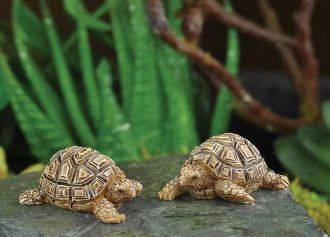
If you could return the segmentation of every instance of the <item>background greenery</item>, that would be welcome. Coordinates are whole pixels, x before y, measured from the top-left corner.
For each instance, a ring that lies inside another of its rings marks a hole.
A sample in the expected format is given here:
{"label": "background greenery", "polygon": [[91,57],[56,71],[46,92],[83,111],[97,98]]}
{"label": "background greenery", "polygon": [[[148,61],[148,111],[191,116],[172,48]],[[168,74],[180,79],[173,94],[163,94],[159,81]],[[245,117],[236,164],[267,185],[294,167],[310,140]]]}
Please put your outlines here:
{"label": "background greenery", "polygon": [[[58,150],[74,144],[92,147],[110,156],[117,162],[139,160],[161,155],[177,153],[187,153],[200,142],[200,136],[223,132],[228,129],[232,100],[230,92],[223,86],[217,99],[213,113],[207,101],[208,91],[199,89],[204,82],[192,71],[190,63],[186,58],[159,40],[150,30],[143,1],[127,0],[107,0],[93,12],[89,12],[81,0],[63,1],[64,10],[74,30],[68,37],[64,38],[58,33],[58,28],[46,1],[40,1],[41,18],[37,16],[22,0],[14,0],[12,7],[12,31],[19,63],[14,58],[9,60],[3,48],[0,51],[0,76],[2,85],[1,109],[9,102],[33,156],[40,162],[47,163],[52,154]],[[234,29],[229,29],[228,40],[227,66],[236,74],[238,66],[238,38]],[[181,1],[166,1],[166,7],[171,25],[180,35],[180,19],[175,17],[175,13],[180,7]],[[94,54],[91,39],[96,39],[115,52],[113,56]],[[196,124],[196,116],[204,125],[199,129]],[[225,2],[227,9],[231,10],[229,2]],[[197,113],[204,113],[200,117]]]}

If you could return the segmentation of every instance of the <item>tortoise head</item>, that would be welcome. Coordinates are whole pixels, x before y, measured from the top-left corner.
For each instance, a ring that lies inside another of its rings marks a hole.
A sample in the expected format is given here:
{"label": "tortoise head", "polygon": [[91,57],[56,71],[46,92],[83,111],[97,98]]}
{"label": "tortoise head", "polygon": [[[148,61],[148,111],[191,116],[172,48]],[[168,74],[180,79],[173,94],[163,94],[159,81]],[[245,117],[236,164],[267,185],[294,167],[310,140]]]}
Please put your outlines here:
{"label": "tortoise head", "polygon": [[124,179],[113,183],[109,183],[106,192],[105,196],[106,194],[107,199],[113,203],[120,203],[129,201],[133,199],[141,193],[142,187],[141,183],[138,182],[133,180],[128,179]]}
{"label": "tortoise head", "polygon": [[212,179],[211,172],[206,166],[205,164],[201,163],[192,163],[194,164],[189,164],[185,166],[181,169],[180,176],[179,180],[182,187],[186,187],[192,189],[200,190],[204,190],[212,185],[213,181]]}

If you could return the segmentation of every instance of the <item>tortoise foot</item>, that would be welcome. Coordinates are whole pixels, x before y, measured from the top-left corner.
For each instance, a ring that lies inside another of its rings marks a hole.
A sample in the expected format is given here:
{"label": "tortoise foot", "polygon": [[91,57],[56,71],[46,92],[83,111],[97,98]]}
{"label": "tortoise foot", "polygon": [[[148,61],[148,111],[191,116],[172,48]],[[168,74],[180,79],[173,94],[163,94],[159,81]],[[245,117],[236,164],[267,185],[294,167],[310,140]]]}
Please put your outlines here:
{"label": "tortoise foot", "polygon": [[93,212],[96,218],[105,223],[114,224],[118,224],[122,223],[126,220],[126,216],[123,214],[119,214],[113,204],[108,200],[104,198],[105,199],[101,199],[95,206],[93,210]]}
{"label": "tortoise foot", "polygon": [[266,173],[263,179],[263,183],[262,187],[264,188],[281,190],[289,187],[289,180],[287,176],[277,174],[272,171],[270,171]]}
{"label": "tortoise foot", "polygon": [[230,182],[226,180],[221,180],[216,182],[215,187],[215,191],[218,196],[226,200],[239,203],[246,204],[250,204],[254,202],[254,198],[246,192],[244,188],[240,186]]}
{"label": "tortoise foot", "polygon": [[27,190],[21,194],[20,193],[19,199],[19,203],[22,205],[32,205],[41,204],[45,203],[45,198],[43,194],[39,188],[33,188],[35,189],[31,189]]}
{"label": "tortoise foot", "polygon": [[172,200],[181,195],[185,192],[184,191],[181,187],[178,179],[173,179],[166,184],[161,191],[158,192],[159,199],[162,200],[167,201]]}

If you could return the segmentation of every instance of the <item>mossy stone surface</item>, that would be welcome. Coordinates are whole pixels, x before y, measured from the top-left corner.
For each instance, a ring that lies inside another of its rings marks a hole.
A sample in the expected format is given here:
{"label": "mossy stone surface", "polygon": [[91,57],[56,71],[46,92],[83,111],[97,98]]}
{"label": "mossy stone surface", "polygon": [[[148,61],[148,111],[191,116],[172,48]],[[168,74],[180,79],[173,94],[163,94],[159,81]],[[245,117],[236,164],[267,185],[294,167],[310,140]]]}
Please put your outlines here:
{"label": "mossy stone surface", "polygon": [[134,163],[122,167],[128,177],[140,181],[144,187],[141,196],[123,206],[118,212],[126,214],[127,222],[118,225],[104,224],[94,218],[93,214],[70,211],[47,204],[32,206],[21,206],[18,202],[18,196],[23,191],[37,186],[40,173],[34,173],[16,176],[9,179],[0,181],[0,236],[76,236],[93,236],[97,237],[108,236],[147,236],[201,236],[205,237],[210,236],[304,236],[308,237],[321,236],[326,236],[302,208],[294,202],[291,193],[287,190],[283,191],[261,190],[252,193],[256,203],[252,205],[244,205],[227,202],[221,199],[213,200],[197,200],[186,195],[170,202],[159,201],[156,194],[166,182],[177,175],[186,157],[182,156],[171,157],[155,159],[139,163]]}

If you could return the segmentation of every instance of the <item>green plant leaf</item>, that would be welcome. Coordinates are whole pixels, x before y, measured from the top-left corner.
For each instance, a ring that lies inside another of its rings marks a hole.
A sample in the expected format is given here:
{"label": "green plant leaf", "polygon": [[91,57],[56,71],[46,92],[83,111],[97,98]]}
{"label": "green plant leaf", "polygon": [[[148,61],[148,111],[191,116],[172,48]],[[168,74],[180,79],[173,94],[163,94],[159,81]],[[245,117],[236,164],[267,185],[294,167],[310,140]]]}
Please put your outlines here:
{"label": "green plant leaf", "polygon": [[157,65],[156,52],[155,37],[151,31],[149,25],[145,11],[144,1],[128,0],[128,6],[130,10],[131,36],[135,46],[133,51],[134,59],[134,87],[131,95],[132,99],[128,116],[137,135],[143,143],[143,145],[148,153],[158,152],[163,142],[163,124],[164,110],[163,95],[161,89],[161,83],[157,73]]}
{"label": "green plant leaf", "polygon": [[329,131],[326,130],[325,127],[320,125],[321,126],[306,126],[299,129],[297,136],[300,142],[313,156],[320,163],[328,167],[330,172],[330,135]]}
{"label": "green plant leaf", "polygon": [[330,131],[330,101],[327,101],[323,103],[322,106],[322,112],[324,121],[329,131]]}
{"label": "green plant leaf", "polygon": [[159,40],[157,44],[158,51],[157,49],[158,70],[163,83],[163,87],[166,101],[166,117],[164,117],[165,122],[165,130],[164,137],[165,141],[164,144],[169,146],[164,148],[172,152],[181,153],[188,153],[198,142],[195,119],[188,101],[190,95],[185,88],[185,78],[187,75],[185,70],[187,61],[180,61],[180,57],[177,57],[177,52]]}
{"label": "green plant leaf", "polygon": [[[167,59],[171,63],[176,65],[176,73],[180,73],[180,78],[181,82],[184,86],[184,93],[187,98],[191,112],[194,108],[193,97],[193,87],[190,62],[187,56],[175,50],[172,50],[171,57]],[[183,3],[182,1],[163,1],[166,8],[167,17],[172,28],[178,36],[183,36],[181,29],[182,18],[177,17],[177,12],[182,9]]]}
{"label": "green plant leaf", "polygon": [[16,25],[20,27],[20,34],[21,40],[26,42],[29,46],[41,52],[45,55],[49,55],[49,47],[47,43],[47,36],[42,22],[28,6],[22,1],[15,1],[13,7],[15,14]]}
{"label": "green plant leaf", "polygon": [[85,92],[87,96],[87,100],[90,112],[92,118],[94,123],[94,127],[97,128],[98,126],[98,122],[100,118],[100,107],[99,90],[97,86],[96,80],[94,76],[94,69],[93,64],[92,55],[89,42],[87,29],[85,28],[84,24],[78,21],[78,43],[79,47],[80,69],[82,73],[85,88]]}
{"label": "green plant leaf", "polygon": [[129,18],[126,0],[109,0],[107,1],[112,4],[111,19],[113,27],[113,34],[118,62],[118,69],[120,78],[121,92],[122,96],[121,101],[122,99],[123,108],[126,115],[130,111],[130,107],[131,103],[134,84],[135,79],[134,74],[134,65],[133,46],[130,41],[131,35]]}
{"label": "green plant leaf", "polygon": [[[95,30],[100,31],[107,31],[110,29],[110,25],[102,20],[98,19],[98,16],[93,15],[88,12],[83,4],[83,2],[79,0],[72,0],[68,1],[63,1],[64,6],[67,12],[72,16],[78,19],[81,24],[84,24],[85,27]],[[107,8],[107,3],[105,0],[105,3],[101,6],[103,6],[102,11],[104,11],[104,8]]]}
{"label": "green plant leaf", "polygon": [[319,163],[309,151],[293,136],[287,136],[276,140],[274,144],[276,153],[282,165],[291,173],[295,176],[298,176],[304,184],[319,191],[330,195],[330,169],[323,165]]}
{"label": "green plant leaf", "polygon": [[[211,130],[211,135],[213,135],[226,132],[228,129],[230,121],[232,108],[233,104],[233,96],[229,89],[224,85],[222,84],[217,96],[215,106],[214,113],[212,117]],[[233,28],[228,28],[227,43],[228,41],[226,60],[226,67],[233,75],[237,75],[239,66],[240,49],[239,43],[239,39],[237,31]],[[232,12],[232,7],[229,0],[224,0],[224,6],[227,11]]]}
{"label": "green plant leaf", "polygon": [[106,59],[102,59],[99,64],[96,72],[99,83],[101,99],[101,108],[102,114],[99,128],[97,149],[110,156],[116,161],[120,162],[137,160],[139,156],[137,151],[139,144],[138,139],[134,136],[130,125],[125,118],[119,106],[116,98],[111,88],[111,82],[112,84],[110,65]]}
{"label": "green plant leaf", "polygon": [[58,150],[62,149],[67,146],[72,145],[72,143],[64,133],[49,119],[45,115],[28,95],[23,88],[12,72],[8,64],[4,54],[0,50],[0,76],[5,82],[7,91],[17,119],[25,137],[30,145],[33,154],[42,162],[47,163],[51,154]]}
{"label": "green plant leaf", "polygon": [[63,112],[61,103],[58,97],[47,81],[47,79],[43,76],[41,71],[34,60],[31,56],[29,52],[28,46],[24,40],[24,33],[21,27],[19,19],[22,0],[15,0],[13,6],[12,12],[15,41],[16,46],[19,57],[21,63],[38,101],[49,118],[56,123],[59,128],[63,130],[64,134],[65,132],[71,141],[70,134],[66,125],[66,118]]}
{"label": "green plant leaf", "polygon": [[51,54],[56,68],[56,71],[61,89],[68,112],[73,124],[75,131],[78,135],[80,140],[84,146],[88,146],[93,147],[95,144],[95,137],[83,115],[77,96],[76,92],[71,75],[62,50],[60,41],[55,29],[54,22],[49,11],[46,1],[41,0],[40,3],[44,21],[45,26],[51,50]]}

